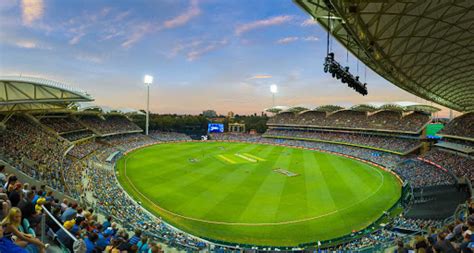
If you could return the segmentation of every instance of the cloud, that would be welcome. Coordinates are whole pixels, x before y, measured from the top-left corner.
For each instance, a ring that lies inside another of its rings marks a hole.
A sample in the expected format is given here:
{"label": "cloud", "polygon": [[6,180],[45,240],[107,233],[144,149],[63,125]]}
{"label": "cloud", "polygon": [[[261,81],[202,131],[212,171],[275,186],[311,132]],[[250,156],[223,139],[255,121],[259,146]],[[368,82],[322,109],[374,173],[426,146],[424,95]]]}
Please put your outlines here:
{"label": "cloud", "polygon": [[148,33],[154,32],[153,31],[153,26],[149,23],[144,23],[140,24],[135,27],[135,31],[132,32],[121,45],[122,47],[127,48],[131,47],[131,46],[139,41]]}
{"label": "cloud", "polygon": [[20,48],[27,49],[37,49],[50,50],[53,48],[52,47],[42,42],[35,39],[25,38],[20,38],[13,36],[15,35],[10,35],[10,36],[1,42],[4,43],[4,44]]}
{"label": "cloud", "polygon": [[305,27],[308,26],[312,26],[317,25],[317,23],[313,18],[309,18],[307,19],[301,23],[301,26]]}
{"label": "cloud", "polygon": [[256,75],[255,75],[249,78],[249,80],[252,79],[267,79],[272,78],[272,75],[266,75],[258,74]]}
{"label": "cloud", "polygon": [[293,18],[294,17],[288,15],[284,15],[282,16],[278,16],[267,19],[259,20],[252,22],[240,25],[236,27],[235,32],[236,35],[241,35],[252,30],[258,29],[264,27],[273,26],[283,24],[288,22],[292,20]]}
{"label": "cloud", "polygon": [[198,5],[198,1],[196,0],[192,0],[191,3],[190,7],[183,13],[182,14],[175,17],[164,22],[164,28],[168,29],[178,27],[184,25],[190,21],[192,19],[200,15],[201,11]]}
{"label": "cloud", "polygon": [[211,42],[207,44],[207,45],[203,47],[195,48],[187,53],[187,60],[189,61],[193,61],[199,58],[203,55],[207,53],[218,49],[228,44],[228,40],[224,39],[223,40]]}
{"label": "cloud", "polygon": [[307,36],[309,37],[304,37],[303,40],[306,41],[317,41],[320,39],[318,37],[314,36]]}
{"label": "cloud", "polygon": [[20,40],[22,41],[18,41],[14,44],[18,47],[23,48],[33,49],[31,48],[37,48],[37,45],[35,41]]}
{"label": "cloud", "polygon": [[183,43],[176,43],[167,55],[168,57],[172,58],[184,51],[196,48],[204,42],[201,40],[192,39],[191,41]]}
{"label": "cloud", "polygon": [[44,12],[44,5],[43,0],[22,0],[21,6],[22,12],[22,20],[23,24],[29,26],[33,24],[33,22],[39,19],[43,16]]}
{"label": "cloud", "polygon": [[286,44],[297,41],[300,38],[296,37],[287,37],[277,40],[277,42],[275,43],[282,44]]}
{"label": "cloud", "polygon": [[69,43],[70,45],[74,45],[77,44],[84,35],[86,35],[86,33],[84,32],[80,32],[76,34],[69,40],[68,44]]}
{"label": "cloud", "polygon": [[292,43],[298,41],[307,41],[305,42],[318,41],[319,39],[320,38],[313,36],[301,37],[291,36],[293,37],[288,37],[282,38],[276,41],[277,44],[287,44]]}
{"label": "cloud", "polygon": [[79,54],[75,56],[76,59],[82,61],[94,63],[101,63],[103,62],[103,58],[95,55],[85,54]]}

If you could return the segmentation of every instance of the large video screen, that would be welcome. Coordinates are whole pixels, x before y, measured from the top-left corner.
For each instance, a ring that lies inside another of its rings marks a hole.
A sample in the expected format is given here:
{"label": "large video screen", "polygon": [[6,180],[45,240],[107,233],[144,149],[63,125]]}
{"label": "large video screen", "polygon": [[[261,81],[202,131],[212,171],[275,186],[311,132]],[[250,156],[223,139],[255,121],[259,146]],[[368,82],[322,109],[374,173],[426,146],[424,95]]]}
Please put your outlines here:
{"label": "large video screen", "polygon": [[208,125],[208,133],[220,133],[224,132],[224,124],[210,123]]}

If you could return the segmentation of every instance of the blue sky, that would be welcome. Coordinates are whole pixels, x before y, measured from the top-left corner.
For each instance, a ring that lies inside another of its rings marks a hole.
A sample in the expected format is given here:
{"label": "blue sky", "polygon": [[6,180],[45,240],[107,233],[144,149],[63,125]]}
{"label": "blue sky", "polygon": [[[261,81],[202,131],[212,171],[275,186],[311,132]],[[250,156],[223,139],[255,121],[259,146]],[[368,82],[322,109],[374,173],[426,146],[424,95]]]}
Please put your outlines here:
{"label": "blue sky", "polygon": [[[198,113],[206,109],[214,109],[223,114],[232,111],[242,114],[260,112],[271,105],[270,85],[274,83],[280,87],[275,102],[280,105],[310,105],[337,104],[345,106],[359,103],[405,101],[425,102],[389,83],[371,71],[367,69],[368,96],[363,97],[322,71],[322,65],[326,50],[326,32],[290,0],[169,0],[153,1],[137,0],[133,1],[115,0],[104,1],[88,0],[9,0],[0,2],[0,75],[26,75],[43,77],[64,82],[87,91],[95,98],[97,104],[117,107],[144,108],[145,90],[142,80],[145,73],[155,76],[155,82],[151,88],[151,111],[162,113]],[[350,66],[355,73],[357,61],[352,55],[346,62],[346,51],[335,42],[334,50],[339,61]],[[359,73],[364,81],[364,66],[360,64]]]}

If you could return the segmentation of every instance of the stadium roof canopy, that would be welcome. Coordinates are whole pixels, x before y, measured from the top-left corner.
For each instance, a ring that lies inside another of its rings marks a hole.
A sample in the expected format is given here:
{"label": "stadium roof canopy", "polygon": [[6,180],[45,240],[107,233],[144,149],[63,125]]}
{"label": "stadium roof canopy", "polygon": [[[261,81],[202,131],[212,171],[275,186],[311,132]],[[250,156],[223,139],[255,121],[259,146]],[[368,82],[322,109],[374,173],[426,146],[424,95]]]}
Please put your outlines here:
{"label": "stadium roof canopy", "polygon": [[332,112],[344,109],[345,108],[337,105],[324,105],[314,108],[314,111],[325,112]]}
{"label": "stadium roof canopy", "polygon": [[83,91],[69,87],[63,83],[39,78],[29,77],[22,77],[2,76],[0,79],[0,112],[43,110],[60,110],[65,109],[72,105],[73,103],[81,101],[93,101],[94,99],[90,95]]}
{"label": "stadium roof canopy", "polygon": [[74,105],[76,108],[78,112],[88,112],[93,111],[103,113],[108,113],[115,110],[113,108],[108,106],[96,105],[95,103],[89,102],[80,102],[82,103],[77,103]]}
{"label": "stadium roof canopy", "polygon": [[350,110],[359,111],[368,112],[377,111],[378,109],[378,107],[373,105],[367,104],[362,104],[360,105],[356,105],[351,107]]}
{"label": "stadium roof canopy", "polygon": [[308,110],[308,108],[301,106],[293,106],[295,107],[291,107],[285,111],[289,112],[296,112],[296,113]]}
{"label": "stadium roof canopy", "polygon": [[330,19],[332,35],[358,58],[376,72],[399,87],[418,96],[458,111],[474,111],[474,1],[370,1],[354,0],[350,1],[342,0],[293,0],[327,30]]}
{"label": "stadium roof canopy", "polygon": [[281,112],[281,113],[292,112],[296,113],[300,112],[303,113],[312,111],[325,112],[333,112],[343,110],[348,110],[364,112],[371,112],[383,110],[408,112],[413,111],[417,111],[421,112],[432,113],[440,111],[440,109],[436,107],[430,105],[426,105],[413,102],[395,102],[386,104],[382,103],[377,103],[373,102],[373,103],[355,105],[347,109],[343,107],[336,105],[325,105],[319,106],[313,109],[308,110],[305,108],[298,106],[291,107],[287,106],[277,106],[272,108],[266,109],[266,111],[275,110],[275,114]]}
{"label": "stadium roof canopy", "polygon": [[285,106],[272,106],[274,107],[264,109],[264,111],[274,113],[279,113],[279,112],[288,110],[291,107]]}
{"label": "stadium roof canopy", "polygon": [[147,114],[142,111],[136,109],[130,108],[121,108],[117,110],[124,114],[129,115],[143,115]]}

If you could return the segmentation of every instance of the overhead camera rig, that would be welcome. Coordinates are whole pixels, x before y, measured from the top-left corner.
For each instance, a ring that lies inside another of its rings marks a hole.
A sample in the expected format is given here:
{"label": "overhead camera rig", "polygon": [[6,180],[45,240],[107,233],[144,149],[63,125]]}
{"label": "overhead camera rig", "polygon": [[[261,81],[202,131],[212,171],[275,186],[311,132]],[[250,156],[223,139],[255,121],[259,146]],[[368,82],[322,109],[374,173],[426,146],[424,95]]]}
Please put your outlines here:
{"label": "overhead camera rig", "polygon": [[367,88],[367,84],[359,82],[359,76],[353,76],[349,71],[349,67],[342,67],[334,58],[334,53],[329,53],[325,59],[324,68],[324,72],[327,73],[327,72],[331,73],[333,78],[340,79],[342,83],[347,83],[349,87],[353,88],[353,89],[364,96],[368,94]]}
{"label": "overhead camera rig", "polygon": [[[366,83],[361,83],[358,76],[353,76],[349,71],[349,66],[344,67],[338,62],[335,60],[334,53],[329,51],[332,50],[332,46],[330,36],[332,28],[331,20],[339,18],[331,13],[335,11],[330,0],[323,0],[328,8],[327,23],[327,56],[325,57],[324,68],[324,72],[327,73],[328,72],[332,74],[333,78],[340,79],[342,83],[347,83],[349,87],[353,88],[356,91],[364,96],[368,94],[367,85]],[[357,5],[351,5],[350,12],[357,12]],[[350,56],[347,54],[347,58]],[[349,41],[349,34],[348,39]],[[358,71],[358,64],[357,69]]]}

